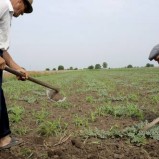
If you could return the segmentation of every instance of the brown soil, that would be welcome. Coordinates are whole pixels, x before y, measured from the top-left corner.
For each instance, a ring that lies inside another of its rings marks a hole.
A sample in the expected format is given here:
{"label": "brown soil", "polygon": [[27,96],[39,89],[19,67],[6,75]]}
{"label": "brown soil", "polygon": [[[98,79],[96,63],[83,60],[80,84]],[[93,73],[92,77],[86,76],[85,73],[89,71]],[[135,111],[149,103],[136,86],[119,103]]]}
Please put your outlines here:
{"label": "brown soil", "polygon": [[[139,146],[129,143],[127,139],[112,138],[110,139],[86,138],[82,138],[79,134],[81,127],[75,127],[72,121],[72,116],[77,114],[86,116],[97,107],[99,103],[95,104],[90,103],[85,101],[86,95],[82,93],[77,94],[72,91],[76,88],[81,87],[77,85],[73,85],[70,91],[74,93],[69,95],[67,99],[68,102],[71,103],[72,107],[67,109],[63,108],[55,107],[56,103],[50,101],[44,97],[42,97],[33,103],[30,104],[25,101],[18,100],[19,105],[22,105],[25,109],[25,114],[22,121],[17,124],[12,123],[11,128],[16,127],[21,127],[26,126],[30,128],[29,132],[26,134],[21,136],[14,133],[14,135],[23,139],[24,143],[21,145],[13,147],[8,150],[0,150],[0,159],[47,159],[45,158],[54,159],[159,159],[159,142],[154,140],[148,140],[145,145]],[[45,109],[51,113],[47,120],[53,120],[59,117],[64,121],[69,124],[66,134],[63,134],[60,136],[45,137],[37,134],[36,130],[38,126],[33,118],[32,114],[32,110],[39,111],[43,107],[40,103],[45,103]],[[99,117],[93,122],[88,125],[92,128],[96,128],[104,130],[109,130],[112,126],[117,125],[122,129],[126,127],[134,124],[140,122],[140,120],[133,118],[123,118],[125,117],[119,118],[108,115],[103,117]],[[158,116],[152,112],[150,112],[145,110],[145,119],[153,120],[149,118],[151,116],[153,119]],[[7,104],[14,103],[16,99],[11,99],[7,98]],[[97,99],[96,93],[92,91],[91,94],[87,93],[87,97],[90,95]],[[114,105],[118,103],[123,101],[114,101]]]}

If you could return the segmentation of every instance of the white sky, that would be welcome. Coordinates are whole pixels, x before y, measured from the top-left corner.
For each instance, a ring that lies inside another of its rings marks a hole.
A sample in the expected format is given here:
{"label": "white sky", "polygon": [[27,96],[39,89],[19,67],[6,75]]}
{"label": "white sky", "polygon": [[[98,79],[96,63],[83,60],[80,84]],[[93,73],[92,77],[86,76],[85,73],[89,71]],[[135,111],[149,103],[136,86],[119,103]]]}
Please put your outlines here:
{"label": "white sky", "polygon": [[29,70],[45,70],[46,67],[51,69],[56,68],[62,64],[65,68],[74,67],[82,68],[99,63],[107,62],[109,68],[120,67],[124,67],[130,64],[134,66],[144,66],[148,63],[157,64],[148,60],[149,53],[154,46],[159,43],[159,0],[34,0],[33,6],[35,11],[31,14],[25,15],[21,17],[14,18],[12,22],[12,35],[11,40],[10,53],[17,63]]}

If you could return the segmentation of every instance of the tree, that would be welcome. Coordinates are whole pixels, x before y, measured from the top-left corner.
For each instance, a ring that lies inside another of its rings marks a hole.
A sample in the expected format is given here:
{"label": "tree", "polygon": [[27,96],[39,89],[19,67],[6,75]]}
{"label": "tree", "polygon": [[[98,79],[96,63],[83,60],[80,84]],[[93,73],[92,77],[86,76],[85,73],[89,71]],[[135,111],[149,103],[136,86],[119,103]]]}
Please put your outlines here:
{"label": "tree", "polygon": [[53,68],[54,71],[56,71],[56,68]]}
{"label": "tree", "polygon": [[103,62],[103,66],[102,64],[103,68],[107,68],[108,66],[109,65],[105,62]]}
{"label": "tree", "polygon": [[64,70],[64,66],[60,65],[58,66],[58,70]]}
{"label": "tree", "polygon": [[128,68],[132,68],[134,67],[130,64],[126,67]]}
{"label": "tree", "polygon": [[154,67],[154,64],[151,64],[147,63],[145,67]]}
{"label": "tree", "polygon": [[96,64],[95,67],[95,69],[101,69],[101,65],[100,64]]}
{"label": "tree", "polygon": [[87,69],[94,69],[94,66],[92,65],[87,67],[89,68]]}
{"label": "tree", "polygon": [[46,68],[45,71],[50,71],[50,69],[48,68]]}
{"label": "tree", "polygon": [[73,67],[70,67],[69,70],[73,70]]}

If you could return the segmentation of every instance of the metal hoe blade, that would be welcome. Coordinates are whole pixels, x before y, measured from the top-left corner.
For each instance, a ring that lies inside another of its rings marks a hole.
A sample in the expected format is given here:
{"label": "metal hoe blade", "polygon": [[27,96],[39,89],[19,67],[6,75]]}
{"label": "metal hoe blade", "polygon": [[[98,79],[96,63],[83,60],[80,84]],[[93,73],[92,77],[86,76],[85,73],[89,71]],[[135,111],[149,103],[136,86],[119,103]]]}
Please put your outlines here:
{"label": "metal hoe blade", "polygon": [[49,89],[47,91],[46,89],[46,94],[49,100],[50,99],[52,101],[58,102],[62,102],[66,100],[66,97],[64,97],[61,95],[59,95],[61,94],[53,90]]}

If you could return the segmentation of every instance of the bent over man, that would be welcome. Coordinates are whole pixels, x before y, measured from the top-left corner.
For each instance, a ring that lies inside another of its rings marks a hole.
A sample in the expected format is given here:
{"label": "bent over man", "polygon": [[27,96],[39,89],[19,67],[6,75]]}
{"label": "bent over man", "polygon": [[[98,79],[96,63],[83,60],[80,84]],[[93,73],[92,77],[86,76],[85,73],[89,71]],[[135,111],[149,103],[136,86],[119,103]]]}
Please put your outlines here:
{"label": "bent over man", "polygon": [[17,139],[10,136],[11,132],[9,125],[9,121],[8,116],[7,109],[3,92],[2,87],[2,78],[3,70],[4,70],[6,66],[10,67],[24,74],[24,77],[19,77],[19,79],[24,80],[27,78],[28,74],[25,70],[16,63],[8,52],[10,39],[9,40],[10,34],[10,29],[12,16],[17,17],[24,14],[25,13],[30,13],[33,11],[32,4],[32,0],[0,0],[0,149],[4,149],[9,148],[20,143],[20,140]]}

